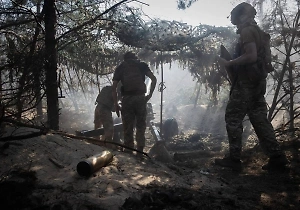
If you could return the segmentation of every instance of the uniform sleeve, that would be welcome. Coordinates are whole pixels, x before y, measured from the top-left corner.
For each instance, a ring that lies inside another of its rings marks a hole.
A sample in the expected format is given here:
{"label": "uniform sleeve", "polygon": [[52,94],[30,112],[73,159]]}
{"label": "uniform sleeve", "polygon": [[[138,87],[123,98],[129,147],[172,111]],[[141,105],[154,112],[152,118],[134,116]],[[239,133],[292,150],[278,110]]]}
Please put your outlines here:
{"label": "uniform sleeve", "polygon": [[245,27],[241,32],[241,40],[242,44],[254,42],[256,42],[256,38],[254,32],[251,27]]}
{"label": "uniform sleeve", "polygon": [[113,75],[113,79],[111,80],[116,81],[120,81],[121,79],[122,68],[121,65],[123,64],[120,64],[116,69]]}
{"label": "uniform sleeve", "polygon": [[140,68],[145,76],[147,72],[150,71],[151,71],[148,65],[149,64],[144,63],[146,62],[141,62],[140,64]]}

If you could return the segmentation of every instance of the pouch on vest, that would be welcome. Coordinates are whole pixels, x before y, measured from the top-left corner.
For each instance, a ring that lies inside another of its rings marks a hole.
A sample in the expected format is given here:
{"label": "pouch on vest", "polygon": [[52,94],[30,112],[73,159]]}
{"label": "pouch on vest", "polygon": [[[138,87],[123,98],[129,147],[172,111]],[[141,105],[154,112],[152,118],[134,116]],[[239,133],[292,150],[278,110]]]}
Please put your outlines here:
{"label": "pouch on vest", "polygon": [[256,27],[260,35],[261,43],[260,50],[259,48],[258,55],[258,62],[261,68],[267,73],[274,71],[274,67],[272,65],[272,57],[270,44],[270,40],[271,38],[269,34],[263,31],[258,27]]}
{"label": "pouch on vest", "polygon": [[267,76],[267,72],[257,63],[252,63],[254,64],[250,64],[243,66],[243,67],[248,77],[251,82],[258,82],[266,78]]}

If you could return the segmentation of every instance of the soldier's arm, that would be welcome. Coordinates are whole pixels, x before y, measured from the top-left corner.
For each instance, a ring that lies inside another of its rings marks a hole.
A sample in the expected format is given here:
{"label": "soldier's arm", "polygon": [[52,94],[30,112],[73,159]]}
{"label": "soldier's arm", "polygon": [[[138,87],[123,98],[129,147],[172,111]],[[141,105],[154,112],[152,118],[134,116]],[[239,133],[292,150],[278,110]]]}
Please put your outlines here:
{"label": "soldier's arm", "polygon": [[226,67],[236,65],[243,65],[252,63],[256,62],[257,58],[257,49],[256,44],[255,42],[251,42],[249,43],[245,43],[244,45],[244,49],[245,53],[235,59],[228,61],[224,60],[226,59],[221,59],[221,61]]}
{"label": "soldier's arm", "polygon": [[118,99],[117,92],[118,81],[114,80],[113,82],[112,89],[112,95],[114,103],[115,110],[118,117],[120,116],[120,108],[118,103]]}
{"label": "soldier's arm", "polygon": [[149,90],[149,95],[146,96],[146,100],[148,101],[152,96],[153,93],[156,86],[157,80],[153,73],[151,71],[147,71],[146,73],[146,77],[147,75],[150,79],[151,81],[150,92]]}

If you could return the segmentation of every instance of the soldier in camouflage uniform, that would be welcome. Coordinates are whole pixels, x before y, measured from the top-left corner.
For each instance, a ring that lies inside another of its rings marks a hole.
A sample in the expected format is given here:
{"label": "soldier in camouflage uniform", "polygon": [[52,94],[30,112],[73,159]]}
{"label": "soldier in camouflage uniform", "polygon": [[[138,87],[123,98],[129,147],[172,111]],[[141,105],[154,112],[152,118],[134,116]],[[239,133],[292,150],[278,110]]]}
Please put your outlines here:
{"label": "soldier in camouflage uniform", "polygon": [[[119,117],[119,111],[121,110],[123,127],[124,133],[124,145],[134,149],[134,125],[136,125],[136,150],[143,152],[145,145],[145,141],[146,119],[147,114],[146,105],[150,98],[151,98],[156,85],[156,78],[151,71],[146,63],[139,61],[134,53],[130,52],[126,52],[124,56],[124,60],[116,69],[113,76],[113,96],[115,108],[117,114]],[[122,107],[121,109],[117,100],[117,87],[119,82],[123,82],[122,83],[121,91],[122,97],[121,101]],[[145,76],[150,77],[151,83],[149,94],[145,96],[146,90],[145,80]],[[138,153],[139,156],[142,153]]]}
{"label": "soldier in camouflage uniform", "polygon": [[97,105],[95,109],[94,118],[94,129],[97,129],[103,126],[104,132],[104,134],[101,139],[105,141],[112,141],[114,131],[113,122],[112,112],[115,112],[113,98],[111,92],[112,94],[112,86],[106,86],[101,89],[101,90],[98,96],[97,97],[95,104]]}
{"label": "soldier in camouflage uniform", "polygon": [[225,167],[229,167],[236,170],[240,170],[242,168],[241,161],[242,139],[243,126],[242,122],[246,114],[247,114],[254,129],[258,137],[261,146],[264,152],[269,158],[269,162],[261,168],[265,170],[275,170],[284,168],[287,163],[287,158],[277,142],[272,124],[267,120],[267,108],[264,96],[266,89],[266,75],[257,76],[258,73],[263,71],[257,63],[258,57],[258,51],[261,44],[260,36],[258,30],[254,27],[258,27],[254,19],[257,11],[249,3],[241,3],[232,10],[231,15],[231,22],[238,27],[237,33],[240,35],[239,42],[239,51],[238,56],[234,59],[227,61],[223,58],[219,58],[219,63],[224,67],[236,66],[234,80],[230,97],[226,109],[225,118],[227,131],[229,142],[229,155],[221,159],[216,159],[215,164]]}

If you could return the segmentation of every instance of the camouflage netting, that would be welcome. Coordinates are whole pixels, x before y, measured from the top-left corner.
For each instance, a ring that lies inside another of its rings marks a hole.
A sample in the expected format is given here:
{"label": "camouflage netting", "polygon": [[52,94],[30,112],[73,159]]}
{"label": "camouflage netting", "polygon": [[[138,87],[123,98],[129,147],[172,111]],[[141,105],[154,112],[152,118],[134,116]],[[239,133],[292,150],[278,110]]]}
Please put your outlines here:
{"label": "camouflage netting", "polygon": [[144,22],[136,20],[132,23],[127,22],[123,22],[117,23],[115,32],[120,41],[127,45],[135,47],[140,48],[156,51],[173,51],[180,50],[186,46],[190,46],[206,37],[207,37],[213,34],[218,34],[220,37],[225,35],[221,33],[226,33],[227,28],[223,27],[218,27],[200,24],[200,25],[195,27],[187,24],[176,21],[169,21],[156,19],[148,22]]}

